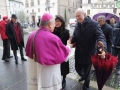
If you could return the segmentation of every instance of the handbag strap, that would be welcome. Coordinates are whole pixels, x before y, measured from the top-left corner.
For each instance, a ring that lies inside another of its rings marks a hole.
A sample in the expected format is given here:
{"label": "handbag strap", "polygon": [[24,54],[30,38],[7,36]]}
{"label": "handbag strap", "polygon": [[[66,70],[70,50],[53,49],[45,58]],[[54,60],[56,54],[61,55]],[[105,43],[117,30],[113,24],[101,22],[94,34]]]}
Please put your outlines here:
{"label": "handbag strap", "polygon": [[35,43],[34,45],[35,38],[39,30],[35,33],[33,40],[32,39],[32,44],[33,54],[33,58],[36,63],[36,58],[35,47]]}
{"label": "handbag strap", "polygon": [[35,46],[35,42],[34,44],[35,38],[39,30],[41,30],[40,28],[35,34],[33,39],[32,42],[33,55],[33,58],[36,63],[36,59]]}

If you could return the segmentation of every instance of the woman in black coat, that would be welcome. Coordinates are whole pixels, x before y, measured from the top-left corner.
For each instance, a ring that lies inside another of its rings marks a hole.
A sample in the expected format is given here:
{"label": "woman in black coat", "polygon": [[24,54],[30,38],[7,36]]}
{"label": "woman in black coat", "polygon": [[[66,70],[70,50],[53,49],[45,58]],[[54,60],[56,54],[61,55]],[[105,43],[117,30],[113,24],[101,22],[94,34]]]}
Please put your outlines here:
{"label": "woman in black coat", "polygon": [[[67,41],[69,38],[70,37],[69,30],[65,29],[65,22],[62,16],[58,15],[56,15],[55,22],[56,23],[54,32],[53,33],[59,37],[64,45],[68,44],[67,43]],[[63,76],[62,87],[63,89],[66,85],[66,79],[65,81],[66,77],[66,76],[69,72],[69,62],[67,61],[68,62],[63,62],[61,65],[61,75]]]}

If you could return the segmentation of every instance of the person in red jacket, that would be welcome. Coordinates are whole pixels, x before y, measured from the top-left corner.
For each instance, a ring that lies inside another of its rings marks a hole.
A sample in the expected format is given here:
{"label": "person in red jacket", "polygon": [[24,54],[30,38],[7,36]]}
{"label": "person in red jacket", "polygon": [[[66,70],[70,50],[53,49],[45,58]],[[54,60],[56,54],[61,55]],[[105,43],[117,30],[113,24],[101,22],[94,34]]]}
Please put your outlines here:
{"label": "person in red jacket", "polygon": [[10,56],[10,43],[8,38],[6,34],[5,33],[6,29],[6,25],[8,21],[8,16],[3,16],[3,20],[0,21],[0,31],[1,37],[3,41],[3,53],[2,60],[6,61],[4,62],[9,62],[9,58],[12,58],[14,56]]}

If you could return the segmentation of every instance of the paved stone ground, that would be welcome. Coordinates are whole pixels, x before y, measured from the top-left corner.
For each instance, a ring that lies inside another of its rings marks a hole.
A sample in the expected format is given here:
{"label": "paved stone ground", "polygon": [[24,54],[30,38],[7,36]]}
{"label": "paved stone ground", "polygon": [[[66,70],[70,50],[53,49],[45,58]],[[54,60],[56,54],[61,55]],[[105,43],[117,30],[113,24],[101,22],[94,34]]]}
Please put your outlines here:
{"label": "paved stone ground", "polygon": [[[27,81],[26,72],[27,62],[25,62],[21,61],[19,56],[18,54],[19,60],[19,64],[17,65],[15,65],[15,61],[13,57],[12,59],[11,57],[10,62],[5,62],[2,60],[0,60],[0,90],[27,90]],[[78,83],[78,82],[69,77],[70,74],[69,74],[67,80],[66,78],[67,84],[64,90],[81,90],[82,83]],[[2,57],[2,47],[0,47],[0,57]],[[95,90],[93,87],[91,90]]]}
{"label": "paved stone ground", "polygon": [[[107,86],[107,87],[105,87],[106,89],[108,86],[109,90],[113,90],[116,89],[116,90],[120,90],[120,75],[118,75],[115,73],[115,71],[113,71],[113,72],[109,78],[106,83],[105,86]],[[75,60],[74,60],[74,56],[72,56],[69,61],[70,64],[69,65],[70,65],[70,74],[67,75],[67,77],[73,79],[73,80],[78,81],[80,77],[78,75],[75,70],[74,63],[76,63],[74,62]],[[94,83],[96,83],[96,76],[95,76],[95,73],[93,73],[91,74],[91,81],[93,84],[90,85],[92,86]],[[97,88],[97,86],[94,87]],[[103,88],[104,89],[104,88]],[[110,88],[111,88],[111,89]]]}
{"label": "paved stone ground", "polygon": [[[27,90],[26,84],[27,86],[26,77],[26,67],[27,63],[26,62],[22,62],[19,58],[19,65],[15,65],[14,59],[11,59],[10,62],[5,62],[1,60],[0,61],[0,90]],[[1,53],[2,49],[0,49],[0,58],[2,54],[2,51]]]}

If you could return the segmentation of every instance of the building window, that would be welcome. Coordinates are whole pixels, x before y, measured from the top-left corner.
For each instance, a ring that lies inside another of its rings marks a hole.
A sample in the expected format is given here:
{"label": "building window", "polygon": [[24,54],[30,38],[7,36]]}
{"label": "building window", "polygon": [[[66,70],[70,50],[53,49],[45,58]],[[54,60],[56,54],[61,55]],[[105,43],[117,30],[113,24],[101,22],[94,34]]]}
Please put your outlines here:
{"label": "building window", "polygon": [[49,0],[46,0],[46,4],[48,1]]}
{"label": "building window", "polygon": [[38,12],[40,12],[40,8],[38,8]]}
{"label": "building window", "polygon": [[25,3],[25,7],[29,7],[28,3]]}
{"label": "building window", "polygon": [[88,0],[88,4],[91,4],[91,0]]}
{"label": "building window", "polygon": [[34,13],[34,9],[32,9],[32,13]]}
{"label": "building window", "polygon": [[74,7],[76,8],[77,7],[76,4],[78,2],[74,2]]}
{"label": "building window", "polygon": [[87,15],[90,15],[90,10],[87,10]]}
{"label": "building window", "polygon": [[117,10],[117,8],[113,8],[113,13],[116,14]]}
{"label": "building window", "polygon": [[28,9],[27,12],[28,13],[29,13]]}
{"label": "building window", "polygon": [[72,12],[73,10],[72,9],[68,8],[68,11],[70,14],[74,12]]}
{"label": "building window", "polygon": [[40,0],[38,0],[38,5],[40,5]]}
{"label": "building window", "polygon": [[45,11],[47,11],[47,8],[45,8]]}
{"label": "building window", "polygon": [[0,18],[1,20],[1,16],[0,14]]}
{"label": "building window", "polygon": [[34,2],[31,2],[31,6],[34,6]]}

